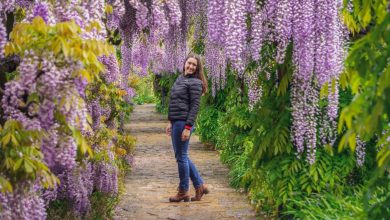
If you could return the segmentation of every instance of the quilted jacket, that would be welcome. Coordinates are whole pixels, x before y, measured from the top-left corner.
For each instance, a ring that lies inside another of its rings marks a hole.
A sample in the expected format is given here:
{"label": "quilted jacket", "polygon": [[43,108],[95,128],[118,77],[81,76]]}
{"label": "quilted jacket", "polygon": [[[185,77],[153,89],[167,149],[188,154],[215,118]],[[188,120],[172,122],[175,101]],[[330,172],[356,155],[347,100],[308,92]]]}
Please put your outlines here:
{"label": "quilted jacket", "polygon": [[177,79],[171,89],[169,101],[168,114],[168,118],[171,122],[179,120],[183,120],[186,121],[186,126],[193,126],[195,122],[199,108],[201,95],[202,95],[202,81],[192,75],[187,75],[181,74]]}

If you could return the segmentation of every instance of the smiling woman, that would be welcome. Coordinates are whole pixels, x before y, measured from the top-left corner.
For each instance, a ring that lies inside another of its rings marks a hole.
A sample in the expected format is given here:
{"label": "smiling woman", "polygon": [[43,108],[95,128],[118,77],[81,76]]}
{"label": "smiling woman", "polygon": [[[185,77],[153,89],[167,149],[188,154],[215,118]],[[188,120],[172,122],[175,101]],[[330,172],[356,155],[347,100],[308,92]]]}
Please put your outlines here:
{"label": "smiling woman", "polygon": [[168,118],[170,121],[166,129],[166,133],[172,137],[172,143],[178,167],[180,181],[177,195],[169,198],[170,202],[179,202],[183,200],[187,202],[191,199],[188,193],[189,187],[189,178],[192,181],[196,191],[196,196],[191,198],[192,201],[199,201],[203,195],[209,192],[207,188],[203,185],[203,181],[196,168],[188,156],[189,139],[193,129],[192,129],[198,113],[201,95],[207,93],[207,82],[203,74],[202,65],[198,56],[190,54],[186,59],[183,68],[183,74],[180,75],[175,82],[171,90],[168,112]]}
{"label": "smiling woman", "polygon": [[189,74],[193,74],[196,70],[198,61],[194,58],[190,57],[190,59],[189,57],[185,63],[185,67],[184,65],[185,72],[184,73],[185,75]]}

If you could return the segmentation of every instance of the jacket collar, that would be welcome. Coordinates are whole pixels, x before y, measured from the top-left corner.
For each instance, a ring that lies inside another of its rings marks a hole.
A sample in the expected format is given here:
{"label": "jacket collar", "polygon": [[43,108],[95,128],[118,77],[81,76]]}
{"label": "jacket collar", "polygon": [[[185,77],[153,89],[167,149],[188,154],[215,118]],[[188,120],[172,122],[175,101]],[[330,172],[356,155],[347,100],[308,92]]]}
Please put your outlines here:
{"label": "jacket collar", "polygon": [[184,72],[182,75],[186,78],[191,78],[195,77],[195,74],[189,74],[185,75]]}

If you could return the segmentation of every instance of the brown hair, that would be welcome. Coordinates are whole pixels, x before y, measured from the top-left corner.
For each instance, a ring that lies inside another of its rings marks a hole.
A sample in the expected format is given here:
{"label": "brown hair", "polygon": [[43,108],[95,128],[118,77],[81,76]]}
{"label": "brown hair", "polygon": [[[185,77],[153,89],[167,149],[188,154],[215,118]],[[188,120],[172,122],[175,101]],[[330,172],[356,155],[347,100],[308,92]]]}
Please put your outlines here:
{"label": "brown hair", "polygon": [[186,57],[186,58],[183,65],[183,75],[185,71],[185,64],[189,58],[193,58],[197,60],[197,66],[194,74],[196,78],[200,79],[202,82],[202,95],[206,94],[208,90],[208,83],[203,71],[203,65],[202,65],[200,57],[198,55],[191,53]]}

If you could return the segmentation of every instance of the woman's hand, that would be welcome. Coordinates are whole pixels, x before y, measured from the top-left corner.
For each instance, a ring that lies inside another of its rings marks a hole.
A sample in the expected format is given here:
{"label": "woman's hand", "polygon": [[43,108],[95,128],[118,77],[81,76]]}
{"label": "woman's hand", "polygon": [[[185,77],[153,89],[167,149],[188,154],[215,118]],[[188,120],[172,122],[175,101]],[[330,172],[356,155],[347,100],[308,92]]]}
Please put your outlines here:
{"label": "woman's hand", "polygon": [[182,133],[182,138],[181,136],[182,141],[185,141],[189,139],[190,135],[190,130],[186,129],[184,129]]}
{"label": "woman's hand", "polygon": [[171,136],[171,133],[172,127],[171,123],[169,123],[166,128],[166,132],[167,136]]}

